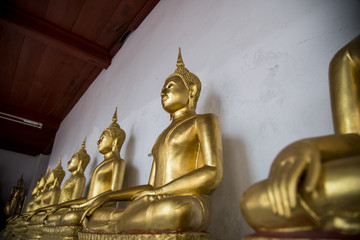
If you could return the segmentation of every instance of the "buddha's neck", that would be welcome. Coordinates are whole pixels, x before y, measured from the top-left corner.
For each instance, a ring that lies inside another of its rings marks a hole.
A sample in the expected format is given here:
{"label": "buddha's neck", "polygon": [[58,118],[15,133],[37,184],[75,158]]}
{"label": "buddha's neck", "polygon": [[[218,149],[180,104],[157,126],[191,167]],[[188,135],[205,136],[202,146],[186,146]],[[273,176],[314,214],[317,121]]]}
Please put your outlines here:
{"label": "buddha's neck", "polygon": [[79,167],[79,168],[75,170],[71,173],[72,175],[70,176],[74,176],[78,174],[84,174],[84,172],[82,168],[83,167]]}
{"label": "buddha's neck", "polygon": [[172,115],[172,122],[178,121],[177,120],[187,116],[191,116],[196,114],[195,110],[191,109],[187,108],[189,107],[185,107],[181,109],[180,109],[174,113]]}
{"label": "buddha's neck", "polygon": [[109,152],[105,154],[104,155],[104,159],[105,161],[108,160],[115,158],[120,158],[120,154],[116,152],[110,151],[112,152]]}

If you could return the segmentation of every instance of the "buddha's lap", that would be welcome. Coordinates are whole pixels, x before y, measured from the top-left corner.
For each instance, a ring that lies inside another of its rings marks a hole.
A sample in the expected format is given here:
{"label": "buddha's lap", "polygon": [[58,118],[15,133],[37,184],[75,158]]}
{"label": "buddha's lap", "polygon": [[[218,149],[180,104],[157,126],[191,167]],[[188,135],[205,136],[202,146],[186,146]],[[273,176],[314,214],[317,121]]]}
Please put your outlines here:
{"label": "buddha's lap", "polygon": [[191,225],[191,222],[197,222],[192,225],[197,225],[197,228],[205,228],[209,220],[210,202],[207,197],[189,196],[173,196],[165,198],[153,200],[148,200],[153,196],[146,196],[131,202],[125,209],[109,208],[101,208],[94,212],[94,213],[88,220],[88,225],[91,230],[91,226],[101,225],[105,222],[120,226],[119,231],[127,230],[132,226],[135,228],[139,226],[151,226],[148,228],[153,229],[152,224],[154,222],[154,227],[161,226],[160,221],[165,228],[167,224],[170,230],[172,226],[176,228],[185,223]]}

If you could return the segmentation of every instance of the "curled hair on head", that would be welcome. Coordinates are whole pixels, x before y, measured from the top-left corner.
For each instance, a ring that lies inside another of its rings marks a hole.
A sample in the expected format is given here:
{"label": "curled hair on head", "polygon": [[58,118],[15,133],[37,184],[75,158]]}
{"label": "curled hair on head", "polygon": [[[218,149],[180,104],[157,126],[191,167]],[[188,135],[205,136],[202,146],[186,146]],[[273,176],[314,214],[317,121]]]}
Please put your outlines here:
{"label": "curled hair on head", "polygon": [[59,156],[58,166],[53,169],[50,173],[50,174],[53,173],[54,175],[55,180],[57,180],[61,185],[62,180],[63,180],[65,175],[65,171],[63,169],[61,165],[61,159]]}
{"label": "curled hair on head", "polygon": [[81,146],[81,148],[78,152],[73,155],[76,156],[77,156],[79,161],[81,162],[81,166],[83,171],[85,170],[90,160],[90,156],[89,155],[86,151],[85,146],[86,148],[86,136]]}
{"label": "curled hair on head", "polygon": [[109,132],[110,136],[118,140],[116,146],[119,152],[125,140],[126,136],[125,131],[122,129],[121,128],[117,122],[117,108],[116,108],[112,119],[112,123],[110,124],[108,128],[107,128],[102,132]]}
{"label": "curled hair on head", "polygon": [[177,65],[177,69],[174,71],[175,72],[166,78],[169,79],[175,76],[177,76],[181,78],[186,88],[190,90],[192,86],[196,85],[197,86],[195,95],[194,96],[194,104],[193,108],[195,111],[197,104],[197,102],[199,98],[201,90],[201,84],[200,80],[196,75],[192,73],[186,68],[184,63],[182,59],[181,50],[179,47],[179,52],[176,67]]}

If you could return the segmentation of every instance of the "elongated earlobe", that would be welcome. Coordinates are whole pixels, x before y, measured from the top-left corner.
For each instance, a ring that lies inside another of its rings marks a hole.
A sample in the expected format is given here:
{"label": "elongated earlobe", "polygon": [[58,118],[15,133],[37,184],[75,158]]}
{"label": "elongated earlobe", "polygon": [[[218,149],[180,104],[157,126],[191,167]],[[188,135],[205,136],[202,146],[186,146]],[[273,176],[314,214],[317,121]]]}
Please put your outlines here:
{"label": "elongated earlobe", "polygon": [[119,152],[119,150],[117,146],[118,140],[119,139],[115,138],[112,143],[112,151],[115,152]]}

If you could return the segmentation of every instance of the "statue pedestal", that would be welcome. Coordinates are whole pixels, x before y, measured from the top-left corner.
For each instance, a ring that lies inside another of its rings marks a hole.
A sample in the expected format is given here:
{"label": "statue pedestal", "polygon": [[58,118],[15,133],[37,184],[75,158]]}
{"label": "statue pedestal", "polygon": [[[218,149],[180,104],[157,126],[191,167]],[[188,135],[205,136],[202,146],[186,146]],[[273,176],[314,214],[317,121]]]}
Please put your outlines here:
{"label": "statue pedestal", "polygon": [[78,232],[83,229],[81,225],[65,225],[63,226],[48,226],[44,227],[43,231],[43,235],[42,239],[47,240],[64,240],[62,239],[70,240],[74,240],[78,239]]}
{"label": "statue pedestal", "polygon": [[27,227],[26,231],[23,235],[22,233],[22,238],[27,239],[35,240],[36,239],[40,239],[42,235],[42,229],[44,225],[42,223],[40,224],[28,224]]}
{"label": "statue pedestal", "polygon": [[150,233],[128,234],[115,234],[95,233],[83,232],[79,232],[79,240],[211,240],[211,234],[204,232],[185,232],[165,233]]}
{"label": "statue pedestal", "polygon": [[258,232],[247,236],[242,239],[245,240],[358,240],[360,239],[360,235],[344,235],[339,233],[333,232],[326,232],[314,230],[309,231],[287,232]]}

